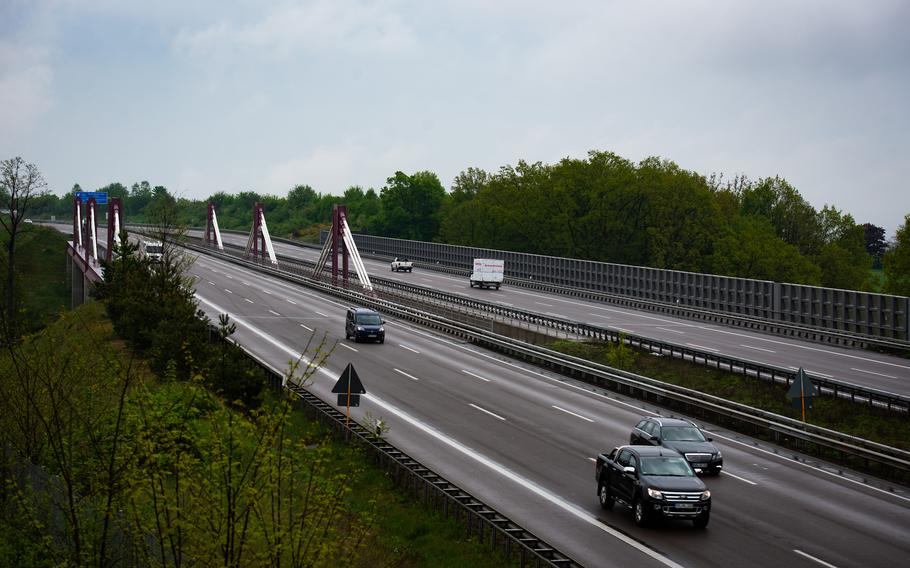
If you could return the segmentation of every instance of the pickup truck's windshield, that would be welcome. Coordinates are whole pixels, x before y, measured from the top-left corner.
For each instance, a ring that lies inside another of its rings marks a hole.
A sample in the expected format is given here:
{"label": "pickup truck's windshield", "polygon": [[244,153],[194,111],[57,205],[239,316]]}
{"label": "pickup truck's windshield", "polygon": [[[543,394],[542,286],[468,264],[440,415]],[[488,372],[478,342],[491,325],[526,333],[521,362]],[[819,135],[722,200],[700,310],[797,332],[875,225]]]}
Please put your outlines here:
{"label": "pickup truck's windshield", "polygon": [[666,441],[691,441],[704,442],[705,439],[701,432],[696,428],[691,426],[666,426],[662,428],[661,433],[662,439]]}
{"label": "pickup truck's windshield", "polygon": [[680,457],[645,457],[641,459],[641,475],[648,475],[671,476],[690,477],[695,476],[694,472],[684,458]]}
{"label": "pickup truck's windshield", "polygon": [[364,325],[381,325],[381,319],[378,314],[364,314],[356,316],[356,323]]}

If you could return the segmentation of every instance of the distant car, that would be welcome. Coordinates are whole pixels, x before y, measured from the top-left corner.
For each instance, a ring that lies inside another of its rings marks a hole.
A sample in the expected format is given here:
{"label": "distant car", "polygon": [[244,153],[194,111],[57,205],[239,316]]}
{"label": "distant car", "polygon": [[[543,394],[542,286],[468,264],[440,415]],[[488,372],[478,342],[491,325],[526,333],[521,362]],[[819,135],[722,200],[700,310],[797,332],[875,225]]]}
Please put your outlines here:
{"label": "distant car", "polygon": [[404,271],[411,272],[413,268],[413,263],[406,258],[400,259],[396,257],[394,261],[391,262],[391,271]]}
{"label": "distant car", "polygon": [[691,421],[683,419],[656,417],[644,417],[632,431],[630,437],[630,444],[637,445],[651,445],[672,448],[684,456],[693,469],[699,470],[717,476],[723,467],[723,457],[721,452],[713,443],[713,439],[705,436],[703,432]]}
{"label": "distant car", "polygon": [[26,223],[32,224],[33,222],[33,220],[29,218],[27,218],[23,221]]}
{"label": "distant car", "polygon": [[347,309],[345,327],[345,339],[353,337],[355,342],[363,340],[372,340],[384,343],[385,332],[382,319],[379,313],[371,309],[352,307]]}

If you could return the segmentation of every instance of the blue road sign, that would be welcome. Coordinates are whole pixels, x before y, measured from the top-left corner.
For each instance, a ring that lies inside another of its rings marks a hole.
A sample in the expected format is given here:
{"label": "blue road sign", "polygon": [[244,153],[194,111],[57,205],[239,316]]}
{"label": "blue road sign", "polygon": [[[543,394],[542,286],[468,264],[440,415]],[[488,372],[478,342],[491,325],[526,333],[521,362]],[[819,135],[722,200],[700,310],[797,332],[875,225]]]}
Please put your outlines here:
{"label": "blue road sign", "polygon": [[94,197],[97,205],[104,205],[108,203],[108,192],[76,192],[75,195],[79,200],[86,204],[90,197]]}

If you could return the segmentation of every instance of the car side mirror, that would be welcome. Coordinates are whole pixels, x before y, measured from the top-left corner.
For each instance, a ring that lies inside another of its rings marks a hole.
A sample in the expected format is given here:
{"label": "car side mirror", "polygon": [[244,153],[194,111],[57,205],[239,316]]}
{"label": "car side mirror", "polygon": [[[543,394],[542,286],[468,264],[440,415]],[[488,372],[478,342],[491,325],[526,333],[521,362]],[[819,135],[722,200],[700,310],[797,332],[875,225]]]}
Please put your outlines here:
{"label": "car side mirror", "polygon": [[636,471],[634,466],[626,466],[622,469],[624,473],[632,474],[634,475]]}
{"label": "car side mirror", "polygon": [[708,437],[705,439],[709,442],[713,442],[713,437]]}
{"label": "car side mirror", "polygon": [[656,445],[659,445],[661,440],[659,436],[652,435],[649,439],[650,442]]}

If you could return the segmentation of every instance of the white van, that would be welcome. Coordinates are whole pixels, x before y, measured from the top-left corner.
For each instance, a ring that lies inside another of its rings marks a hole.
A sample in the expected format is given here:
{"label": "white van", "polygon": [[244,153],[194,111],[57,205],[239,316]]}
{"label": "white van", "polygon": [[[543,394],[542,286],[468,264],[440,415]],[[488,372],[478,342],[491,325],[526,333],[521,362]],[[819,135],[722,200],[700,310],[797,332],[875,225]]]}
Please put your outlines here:
{"label": "white van", "polygon": [[473,264],[473,271],[470,277],[470,285],[472,288],[476,285],[481,288],[495,287],[498,291],[503,281],[504,275],[504,261],[500,259],[474,259]]}

